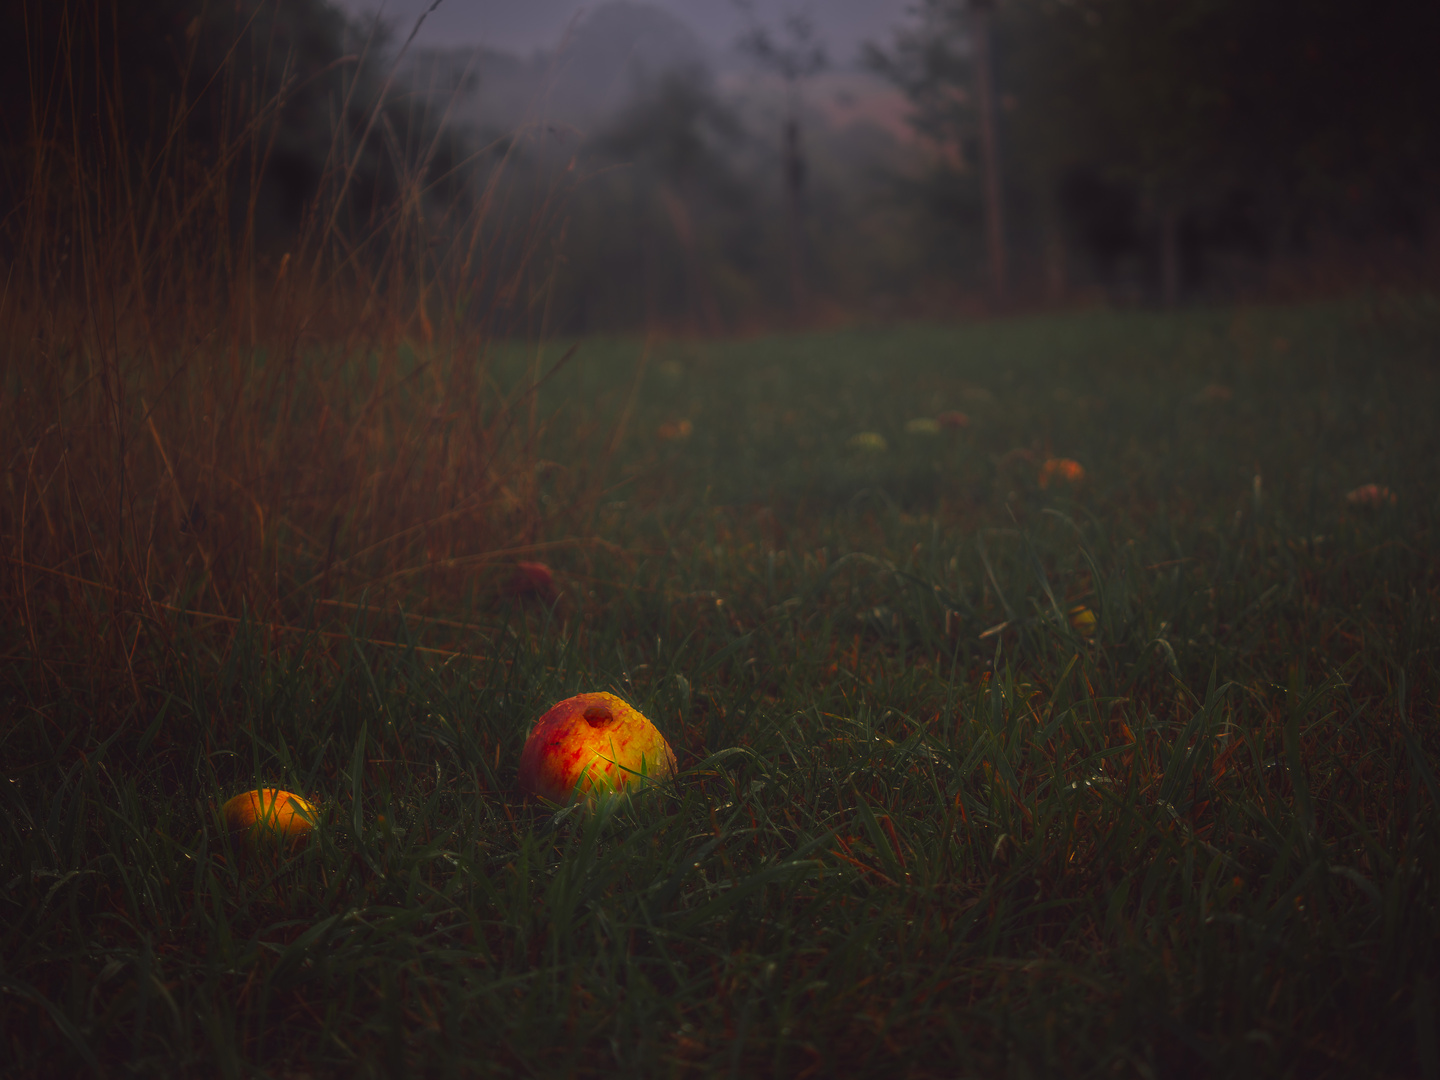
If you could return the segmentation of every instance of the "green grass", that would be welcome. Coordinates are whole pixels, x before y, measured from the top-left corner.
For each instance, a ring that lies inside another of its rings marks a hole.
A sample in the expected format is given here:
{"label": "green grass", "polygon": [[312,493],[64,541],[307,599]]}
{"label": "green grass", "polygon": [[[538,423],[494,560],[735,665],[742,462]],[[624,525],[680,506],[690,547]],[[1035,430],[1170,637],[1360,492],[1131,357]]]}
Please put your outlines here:
{"label": "green grass", "polygon": [[[554,610],[495,597],[443,595],[437,575],[374,607],[355,586],[344,625],[311,611],[308,638],[247,621],[224,639],[180,618],[119,720],[74,679],[39,677],[20,631],[8,631],[2,694],[5,826],[0,833],[0,1048],[9,1075],[481,1075],[956,1076],[1440,1075],[1440,870],[1436,532],[1440,501],[1440,310],[1432,299],[1376,298],[1344,305],[1158,315],[1091,313],[955,328],[881,328],[748,341],[656,345],[588,340],[541,395],[540,498],[563,498],[587,469],[608,485],[573,544],[546,550],[565,590]],[[618,692],[658,723],[683,766],[673,789],[587,816],[526,803],[513,789],[526,729],[555,700],[586,689]],[[224,798],[258,784],[286,786],[320,802],[324,824],[309,847],[280,864],[241,859],[216,817]],[[970,428],[938,437],[905,433],[905,421],[949,409],[968,412]],[[1038,465],[1052,454],[1084,465],[1082,484],[1038,486]],[[1396,492],[1394,505],[1357,509],[1343,495],[1372,481]],[[884,454],[845,449],[862,429],[885,436]],[[1093,638],[1068,623],[1078,603],[1098,614]],[[691,420],[690,439],[656,440],[659,424]],[[1212,383],[1232,389],[1229,401],[1199,401]]]}

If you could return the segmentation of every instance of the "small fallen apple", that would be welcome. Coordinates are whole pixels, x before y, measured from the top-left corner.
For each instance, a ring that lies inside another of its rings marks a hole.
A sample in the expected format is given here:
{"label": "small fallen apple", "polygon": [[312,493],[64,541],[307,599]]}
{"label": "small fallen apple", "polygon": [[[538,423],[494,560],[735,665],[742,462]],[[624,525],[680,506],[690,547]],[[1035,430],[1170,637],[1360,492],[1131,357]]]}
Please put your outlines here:
{"label": "small fallen apple", "polygon": [[521,561],[515,564],[514,572],[504,588],[505,594],[511,597],[524,600],[532,599],[547,603],[553,603],[559,595],[553,571],[548,565],[542,562]]}
{"label": "small fallen apple", "polygon": [[1094,611],[1082,604],[1078,604],[1070,608],[1069,619],[1072,626],[1084,637],[1088,638],[1094,635],[1097,624],[1097,617]]}
{"label": "small fallen apple", "polygon": [[1196,405],[1219,404],[1230,401],[1234,396],[1233,391],[1229,386],[1218,383],[1211,383],[1198,392],[1192,400]]}
{"label": "small fallen apple", "polygon": [[1398,501],[1396,495],[1386,487],[1372,483],[1368,483],[1354,489],[1346,494],[1345,498],[1348,503],[1352,505],[1370,508],[1376,508],[1387,505],[1393,505]]}
{"label": "small fallen apple", "polygon": [[552,706],[535,725],[522,751],[518,783],[524,791],[558,803],[568,802],[573,793],[591,798],[603,792],[617,792],[671,777],[678,766],[667,741],[651,721],[614,694],[599,692],[573,696]]}
{"label": "small fallen apple", "polygon": [[971,422],[965,413],[954,410],[940,412],[934,419],[939,428],[953,431],[967,428]]}
{"label": "small fallen apple", "polygon": [[872,431],[864,431],[851,436],[845,443],[847,449],[864,453],[884,453],[888,448],[887,440],[880,433]]}
{"label": "small fallen apple", "polygon": [[222,814],[230,831],[253,845],[287,840],[293,848],[303,842],[313,828],[318,817],[315,807],[300,796],[278,789],[257,789],[240,794],[227,801],[222,808]]}
{"label": "small fallen apple", "polygon": [[1079,463],[1071,459],[1057,458],[1050,458],[1043,463],[1038,476],[1039,487],[1045,489],[1049,487],[1051,483],[1058,479],[1073,484],[1079,483],[1085,479],[1085,470]]}

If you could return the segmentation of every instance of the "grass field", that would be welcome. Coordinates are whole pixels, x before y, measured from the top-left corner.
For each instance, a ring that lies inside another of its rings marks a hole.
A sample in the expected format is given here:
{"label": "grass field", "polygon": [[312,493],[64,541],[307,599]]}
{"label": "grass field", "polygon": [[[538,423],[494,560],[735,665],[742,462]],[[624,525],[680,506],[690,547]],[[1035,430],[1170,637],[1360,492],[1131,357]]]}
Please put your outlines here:
{"label": "grass field", "polygon": [[[879,327],[729,342],[588,341],[529,399],[525,466],[487,487],[498,521],[516,503],[511,540],[444,536],[437,516],[380,552],[361,527],[386,501],[304,534],[260,530],[275,603],[221,611],[198,512],[152,534],[187,586],[157,608],[92,581],[84,559],[37,566],[24,538],[62,533],[40,470],[11,462],[0,710],[5,807],[0,839],[0,1050],[7,1075],[917,1076],[1440,1076],[1440,676],[1440,542],[1440,307],[1432,297],[1379,297],[1303,308],[1071,314],[952,327]],[[527,728],[555,700],[589,689],[617,692],[659,724],[682,765],[675,787],[591,814],[527,803],[513,788]],[[243,859],[218,819],[220,802],[258,784],[302,792],[321,806],[322,828],[293,858]],[[554,605],[505,593],[515,559],[544,559],[561,585]],[[498,383],[521,386],[565,350],[497,358]],[[1345,496],[1368,483],[1394,494],[1366,506]],[[1045,472],[1051,458],[1079,462],[1079,480]],[[958,410],[967,427],[908,424]]]}

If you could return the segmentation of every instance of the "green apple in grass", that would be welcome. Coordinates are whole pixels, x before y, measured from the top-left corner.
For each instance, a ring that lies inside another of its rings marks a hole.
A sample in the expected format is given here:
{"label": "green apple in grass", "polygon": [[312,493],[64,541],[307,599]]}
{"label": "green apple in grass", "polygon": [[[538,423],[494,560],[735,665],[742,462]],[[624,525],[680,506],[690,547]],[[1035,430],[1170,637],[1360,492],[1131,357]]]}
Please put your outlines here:
{"label": "green apple in grass", "polygon": [[538,720],[522,751],[518,783],[525,792],[559,803],[568,802],[574,793],[592,800],[601,793],[634,789],[672,776],[678,766],[670,746],[651,721],[614,694],[599,692],[573,696],[554,705]]}

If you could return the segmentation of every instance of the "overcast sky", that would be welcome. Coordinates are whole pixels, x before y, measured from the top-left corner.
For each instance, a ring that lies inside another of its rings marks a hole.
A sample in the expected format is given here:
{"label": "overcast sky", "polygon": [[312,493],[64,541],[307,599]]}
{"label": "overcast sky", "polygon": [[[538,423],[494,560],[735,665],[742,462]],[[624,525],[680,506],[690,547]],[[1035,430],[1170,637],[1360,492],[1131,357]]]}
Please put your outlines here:
{"label": "overcast sky", "polygon": [[[443,0],[438,9],[427,17],[415,41],[423,46],[458,47],[477,45],[523,53],[556,45],[570,20],[583,11],[598,6],[596,0]],[[852,63],[865,39],[886,40],[890,27],[903,20],[912,0],[754,0],[753,7],[760,20],[777,26],[788,13],[799,12],[811,15],[833,63],[844,67]],[[704,42],[719,51],[728,50],[748,24],[731,0],[649,0],[653,5],[684,19]],[[382,17],[398,27],[402,41],[432,0],[385,0]],[[335,0],[351,13],[379,10],[381,0]]]}

